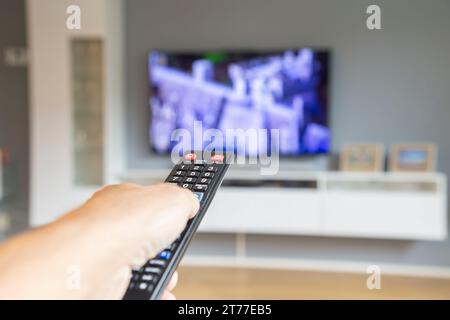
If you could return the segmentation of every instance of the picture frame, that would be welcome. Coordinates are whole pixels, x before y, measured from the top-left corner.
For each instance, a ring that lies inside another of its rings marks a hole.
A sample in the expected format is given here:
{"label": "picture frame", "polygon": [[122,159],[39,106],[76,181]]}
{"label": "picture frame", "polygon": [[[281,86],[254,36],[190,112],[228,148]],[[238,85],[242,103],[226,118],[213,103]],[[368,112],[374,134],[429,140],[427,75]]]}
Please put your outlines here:
{"label": "picture frame", "polygon": [[346,144],[342,149],[340,157],[340,170],[350,172],[379,172],[383,171],[384,167],[385,153],[385,149],[384,145],[377,143],[357,143],[355,144]]}
{"label": "picture frame", "polygon": [[432,143],[398,143],[391,146],[390,151],[389,170],[393,172],[431,172],[435,171],[437,155],[437,146]]}

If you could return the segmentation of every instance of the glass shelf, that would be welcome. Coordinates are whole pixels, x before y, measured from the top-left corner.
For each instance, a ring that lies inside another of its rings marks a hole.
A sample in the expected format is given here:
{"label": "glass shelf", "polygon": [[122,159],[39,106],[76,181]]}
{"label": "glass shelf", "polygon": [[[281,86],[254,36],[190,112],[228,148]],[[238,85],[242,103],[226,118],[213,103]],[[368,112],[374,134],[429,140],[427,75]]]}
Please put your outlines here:
{"label": "glass shelf", "polygon": [[71,44],[72,72],[72,86],[73,108],[72,114],[73,120],[73,152],[74,174],[73,181],[76,186],[88,186],[101,185],[103,182],[103,120],[104,98],[103,63],[103,42],[101,39],[90,38],[86,39],[72,39]]}

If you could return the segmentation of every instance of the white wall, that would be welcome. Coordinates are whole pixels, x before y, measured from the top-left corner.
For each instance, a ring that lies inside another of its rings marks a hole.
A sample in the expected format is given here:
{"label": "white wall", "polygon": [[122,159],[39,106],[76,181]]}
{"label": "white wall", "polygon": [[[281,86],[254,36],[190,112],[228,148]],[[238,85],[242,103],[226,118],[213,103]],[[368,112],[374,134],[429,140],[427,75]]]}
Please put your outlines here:
{"label": "white wall", "polygon": [[[399,141],[435,141],[439,146],[439,171],[450,174],[450,89],[450,0],[394,0],[218,0],[132,0],[126,2],[126,77],[128,110],[127,115],[127,156],[130,169],[154,168],[158,161],[149,153],[148,130],[149,118],[148,103],[149,89],[146,68],[148,51],[155,48],[177,49],[258,48],[265,49],[295,47],[306,45],[329,48],[332,54],[331,69],[330,115],[334,150],[338,151],[343,144],[360,141],[373,141],[389,144]],[[417,241],[413,242],[335,238],[252,235],[247,238],[247,251],[249,255],[266,257],[271,251],[286,258],[365,261],[376,262],[385,261],[393,263],[450,266],[450,239],[444,242]],[[235,251],[233,235],[199,235],[188,251],[202,255],[206,250],[210,255]],[[366,28],[366,8],[371,4],[379,4],[382,11],[382,31],[371,31]],[[282,170],[287,163],[281,162]]]}
{"label": "white wall", "polygon": [[[112,53],[112,49],[120,48],[120,33],[117,28],[121,29],[121,0],[110,0],[27,0],[28,29],[30,56],[31,153],[31,186],[30,217],[32,225],[46,223],[66,211],[77,206],[92,193],[93,188],[77,188],[73,185],[72,130],[71,75],[69,50],[71,37],[102,37],[105,41],[106,54],[105,59],[106,79],[110,73],[114,77],[112,81],[106,81],[106,108],[110,107],[117,111],[121,106],[121,89],[114,79],[121,78],[120,53]],[[66,8],[73,3],[81,7],[81,30],[70,30],[66,28]],[[110,122],[116,121],[108,116],[104,130],[111,130]],[[104,157],[106,163],[113,156],[112,151],[107,149],[108,156]]]}
{"label": "white wall", "polygon": [[[116,96],[107,97],[107,108],[118,108],[108,114],[106,130],[111,134],[117,124],[118,143],[108,144],[106,152],[109,159],[128,153],[128,164],[132,169],[151,168],[153,160],[148,151],[148,82],[146,72],[146,55],[151,48],[180,48],[255,47],[266,48],[308,45],[329,47],[333,53],[332,88],[332,122],[335,149],[346,141],[363,140],[390,143],[396,140],[433,140],[440,144],[440,170],[450,173],[449,117],[450,77],[448,58],[450,50],[449,1],[379,1],[383,11],[383,29],[379,33],[365,29],[365,9],[371,1],[293,0],[261,1],[217,0],[163,1],[129,0],[125,7],[126,20],[127,102],[127,152],[121,152],[120,117],[123,113],[120,88],[121,68],[111,60],[107,62],[108,84]],[[30,71],[32,127],[31,133],[32,153],[32,183],[31,212],[33,225],[46,222],[79,203],[92,190],[77,190],[72,186],[70,97],[68,43],[70,37],[80,35],[101,35],[106,36],[120,34],[120,9],[111,14],[107,13],[119,0],[70,1],[62,0],[28,0],[28,22],[31,64]],[[266,257],[268,252],[277,252],[277,257],[403,263],[408,264],[450,266],[449,242],[417,242],[331,238],[252,235],[247,238],[247,253],[253,257]],[[219,252],[233,255],[235,250],[234,235],[200,235],[190,249],[191,253],[215,255]],[[68,4],[81,3],[83,19],[82,31],[70,32],[65,29],[65,8]],[[120,172],[122,161],[111,162],[105,156],[110,171]],[[117,42],[110,47],[120,48]]]}

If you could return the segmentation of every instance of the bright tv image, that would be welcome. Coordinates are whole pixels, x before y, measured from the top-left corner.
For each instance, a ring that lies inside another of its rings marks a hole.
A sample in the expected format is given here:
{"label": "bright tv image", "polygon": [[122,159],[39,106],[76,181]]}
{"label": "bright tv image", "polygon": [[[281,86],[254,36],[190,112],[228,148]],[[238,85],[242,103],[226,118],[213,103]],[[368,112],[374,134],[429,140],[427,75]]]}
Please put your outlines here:
{"label": "bright tv image", "polygon": [[[152,51],[149,55],[149,74],[152,94],[150,100],[151,115],[150,142],[153,151],[159,154],[168,154],[178,142],[170,140],[174,129],[186,129],[193,133],[195,121],[201,121],[203,130],[211,128],[218,129],[225,133],[227,129],[266,129],[269,134],[272,129],[279,129],[279,137],[276,141],[268,134],[264,142],[243,149],[233,141],[225,141],[225,150],[237,153],[244,151],[246,155],[256,156],[261,153],[271,154],[271,146],[276,145],[281,156],[296,156],[328,153],[330,146],[330,132],[328,124],[328,95],[329,55],[327,51],[319,51],[307,48],[274,52],[208,52],[200,53]],[[202,141],[203,146],[208,145],[210,141]]]}

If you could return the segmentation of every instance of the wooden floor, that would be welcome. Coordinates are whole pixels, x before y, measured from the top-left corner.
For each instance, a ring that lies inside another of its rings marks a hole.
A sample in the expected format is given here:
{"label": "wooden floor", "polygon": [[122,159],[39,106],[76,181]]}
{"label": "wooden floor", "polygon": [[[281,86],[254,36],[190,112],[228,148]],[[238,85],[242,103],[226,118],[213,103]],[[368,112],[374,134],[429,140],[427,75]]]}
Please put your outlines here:
{"label": "wooden floor", "polygon": [[174,292],[178,299],[450,299],[450,279],[421,278],[390,276],[381,276],[381,290],[368,290],[366,286],[367,274],[362,275],[347,273],[333,273],[298,271],[227,268],[201,267],[180,267],[179,272],[179,280],[178,285]]}

